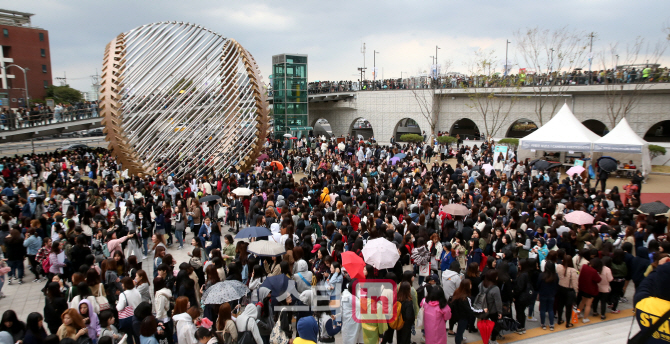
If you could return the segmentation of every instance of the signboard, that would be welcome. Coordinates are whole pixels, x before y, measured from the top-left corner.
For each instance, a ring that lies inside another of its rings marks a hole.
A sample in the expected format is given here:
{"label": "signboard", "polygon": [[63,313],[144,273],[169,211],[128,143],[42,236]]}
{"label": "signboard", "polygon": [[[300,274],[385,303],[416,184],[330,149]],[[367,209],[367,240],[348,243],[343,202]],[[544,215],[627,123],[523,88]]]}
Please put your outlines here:
{"label": "signboard", "polygon": [[575,159],[574,164],[574,166],[579,166],[584,167],[584,161],[579,159]]}
{"label": "signboard", "polygon": [[493,160],[495,163],[498,159],[498,157],[501,153],[503,155],[503,159],[507,159],[508,148],[510,148],[508,146],[504,145],[495,145],[494,149],[494,153]]}

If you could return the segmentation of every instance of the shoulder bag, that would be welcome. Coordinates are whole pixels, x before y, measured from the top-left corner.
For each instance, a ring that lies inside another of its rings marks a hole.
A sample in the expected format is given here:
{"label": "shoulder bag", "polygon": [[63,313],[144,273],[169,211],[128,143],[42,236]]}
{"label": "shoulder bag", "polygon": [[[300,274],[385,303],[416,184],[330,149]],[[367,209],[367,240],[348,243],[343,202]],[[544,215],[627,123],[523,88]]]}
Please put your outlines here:
{"label": "shoulder bag", "polygon": [[273,328],[270,336],[270,340],[271,344],[287,344],[289,343],[289,339],[286,334],[281,328],[281,318],[282,314],[284,311],[284,309],[282,309],[279,316],[278,320],[275,324],[274,328]]}

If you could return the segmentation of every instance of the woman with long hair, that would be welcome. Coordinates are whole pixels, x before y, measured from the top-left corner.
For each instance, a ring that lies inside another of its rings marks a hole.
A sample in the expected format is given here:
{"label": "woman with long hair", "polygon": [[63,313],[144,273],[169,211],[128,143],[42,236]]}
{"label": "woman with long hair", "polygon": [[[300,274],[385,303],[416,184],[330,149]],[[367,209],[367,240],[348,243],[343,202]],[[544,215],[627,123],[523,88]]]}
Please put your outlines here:
{"label": "woman with long hair", "polygon": [[[237,328],[234,320],[232,320],[232,311],[231,307],[229,303],[224,303],[219,307],[219,311],[218,316],[215,327],[218,332],[222,333],[223,344],[229,342],[235,343],[237,342],[238,334]],[[196,339],[197,337],[197,331],[196,333]]]}
{"label": "woman with long hair", "polygon": [[[457,344],[459,339],[459,333],[461,340],[463,332],[467,326],[468,315],[461,319],[453,317],[452,309],[447,303],[446,298],[442,289],[438,287],[430,289],[425,301],[423,301],[422,306],[424,309],[424,318],[425,338],[427,343],[447,344],[447,339],[446,322],[451,319],[451,321],[458,321],[458,327],[456,336]],[[465,285],[470,285],[470,280],[464,280],[461,284],[461,289]],[[463,325],[460,320],[466,320]],[[451,302],[454,302],[454,297]]]}
{"label": "woman with long hair", "polygon": [[71,308],[69,308],[62,313],[61,317],[62,321],[62,325],[58,329],[56,333],[61,341],[66,338],[72,339],[76,341],[82,336],[87,335],[88,329],[83,319],[78,310]]}
{"label": "woman with long hair", "polygon": [[571,256],[566,254],[562,260],[562,264],[556,265],[556,269],[559,279],[559,286],[557,294],[557,299],[558,319],[557,324],[560,325],[563,323],[562,317],[564,309],[565,311],[565,317],[566,329],[575,325],[571,323],[573,305],[574,305],[579,288],[578,273],[574,266]]}
{"label": "woman with long hair", "polygon": [[559,277],[556,272],[556,268],[554,262],[550,261],[546,261],[545,268],[538,279],[537,286],[540,303],[540,316],[541,326],[543,330],[546,330],[545,319],[545,313],[549,312],[549,320],[550,330],[554,331],[554,313],[553,309],[554,305],[554,301],[558,288]]}
{"label": "woman with long hair", "polygon": [[28,315],[26,328],[27,328],[25,336],[23,339],[23,344],[42,344],[47,336],[47,334],[44,328],[43,323],[44,318],[39,312],[33,312]]}
{"label": "woman with long hair", "polygon": [[147,274],[144,270],[137,270],[135,279],[133,281],[142,298],[142,302],[147,302],[151,303],[151,297],[150,286]]}
{"label": "woman with long hair", "polygon": [[14,342],[18,342],[24,338],[26,331],[26,324],[19,320],[16,314],[13,310],[8,310],[3,313],[1,322],[0,323],[0,331],[5,331],[12,335]]}

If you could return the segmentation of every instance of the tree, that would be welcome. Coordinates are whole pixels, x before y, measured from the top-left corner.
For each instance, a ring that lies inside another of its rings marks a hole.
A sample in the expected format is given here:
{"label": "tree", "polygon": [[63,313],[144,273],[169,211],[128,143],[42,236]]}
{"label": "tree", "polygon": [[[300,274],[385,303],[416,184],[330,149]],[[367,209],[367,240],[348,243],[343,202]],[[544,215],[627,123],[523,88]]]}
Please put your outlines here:
{"label": "tree", "polygon": [[650,144],[648,147],[650,155],[650,160],[652,160],[657,157],[666,154],[666,150],[665,148],[661,146],[655,145]]}
{"label": "tree", "polygon": [[515,151],[519,144],[519,139],[515,138],[503,138],[496,143],[501,144],[503,144],[509,146],[512,151]]}
{"label": "tree", "polygon": [[475,58],[470,64],[469,69],[474,83],[473,87],[469,87],[465,84],[462,85],[463,89],[467,92],[470,102],[466,105],[475,110],[484,123],[484,130],[486,137],[493,137],[501,128],[506,122],[515,103],[518,99],[517,95],[519,91],[520,87],[518,79],[510,77],[500,77],[496,74],[490,76],[490,68],[492,64],[496,64],[495,50],[485,51],[480,50],[475,53]]}
{"label": "tree", "polygon": [[587,56],[587,35],[582,32],[570,30],[566,27],[553,31],[540,29],[536,27],[515,32],[515,41],[523,63],[526,69],[526,76],[518,78],[524,85],[532,88],[535,101],[535,113],[539,127],[551,119],[563,102],[566,90],[569,85],[566,76],[577,68],[583,66]]}
{"label": "tree", "polygon": [[[428,123],[432,137],[436,137],[436,129],[438,121],[438,117],[441,109],[441,101],[436,97],[438,82],[431,82],[431,88],[416,88],[412,87],[411,91],[415,98],[420,109],[421,114]],[[453,63],[451,60],[446,60],[441,74],[447,74]],[[421,73],[420,69],[418,73]]]}
{"label": "tree", "polygon": [[82,101],[82,93],[79,91],[70,87],[68,85],[60,86],[50,85],[47,89],[47,98],[53,98],[56,104],[61,103],[74,104]]}
{"label": "tree", "polygon": [[[639,103],[643,91],[651,87],[651,84],[645,80],[629,83],[626,75],[625,66],[633,66],[638,65],[641,69],[641,54],[646,61],[645,65],[652,66],[656,64],[664,53],[667,46],[667,39],[659,41],[653,46],[645,45],[645,38],[639,37],[621,53],[617,43],[610,44],[608,48],[599,54],[603,71],[609,70],[614,65],[613,71],[609,75],[602,71],[599,76],[605,85],[605,94],[607,110],[607,114],[610,128],[614,128],[622,118],[626,117]],[[619,67],[624,65],[624,69]]]}
{"label": "tree", "polygon": [[423,142],[424,140],[422,135],[416,134],[404,134],[400,136],[399,142],[415,142],[413,143]]}

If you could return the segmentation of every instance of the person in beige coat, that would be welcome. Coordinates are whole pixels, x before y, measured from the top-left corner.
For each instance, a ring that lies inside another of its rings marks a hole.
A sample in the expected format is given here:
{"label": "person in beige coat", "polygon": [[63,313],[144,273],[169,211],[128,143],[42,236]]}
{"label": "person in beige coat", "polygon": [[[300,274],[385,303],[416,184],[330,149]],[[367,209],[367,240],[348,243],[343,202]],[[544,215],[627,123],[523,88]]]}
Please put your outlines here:
{"label": "person in beige coat", "polygon": [[573,306],[575,302],[575,298],[579,291],[578,273],[574,266],[572,256],[567,255],[562,259],[563,264],[556,264],[556,270],[559,277],[559,288],[557,293],[558,311],[558,320],[557,324],[560,325],[563,323],[562,317],[564,309],[565,311],[565,321],[568,328],[574,326],[571,322]]}

